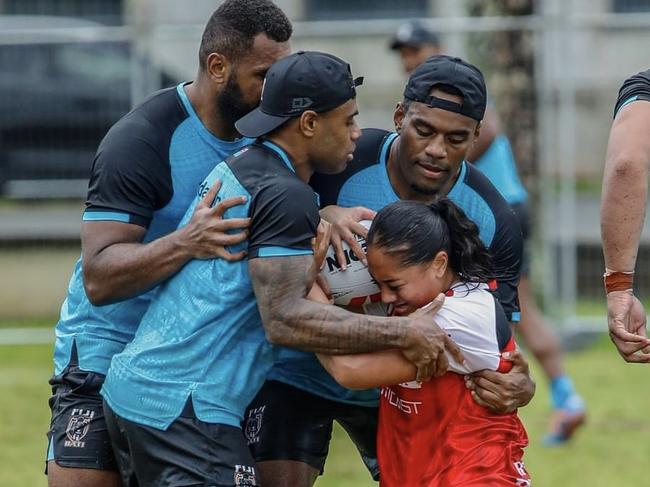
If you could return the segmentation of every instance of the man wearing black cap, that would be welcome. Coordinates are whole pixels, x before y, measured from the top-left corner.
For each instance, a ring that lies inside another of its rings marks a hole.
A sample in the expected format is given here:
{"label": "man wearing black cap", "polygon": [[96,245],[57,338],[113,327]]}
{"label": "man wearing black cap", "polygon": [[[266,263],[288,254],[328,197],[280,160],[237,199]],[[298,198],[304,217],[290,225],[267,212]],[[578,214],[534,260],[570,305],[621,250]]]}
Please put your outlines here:
{"label": "man wearing black cap", "polygon": [[[530,278],[530,258],[529,243],[531,228],[528,194],[518,175],[517,164],[508,137],[504,132],[496,110],[488,104],[481,126],[480,135],[468,152],[466,160],[483,172],[515,211],[524,235],[524,252],[518,293],[521,301],[522,315],[516,330],[527,348],[539,362],[549,382],[553,412],[548,433],[544,439],[544,445],[551,446],[562,444],[569,440],[586,418],[584,401],[576,391],[572,380],[564,368],[562,348],[556,335],[545,321],[534,295]],[[420,21],[402,23],[388,46],[398,52],[405,71],[409,74],[419,65],[431,56],[442,53],[444,49],[435,33]]]}
{"label": "man wearing black cap", "polygon": [[285,14],[270,0],[227,0],[222,2],[206,23],[198,51],[198,71],[195,79],[154,93],[114,124],[99,145],[91,170],[89,188],[81,229],[82,251],[71,276],[55,333],[50,425],[48,433],[47,468],[48,484],[53,487],[121,487],[121,481],[106,429],[100,391],[112,357],[130,342],[157,286],[184,267],[193,258],[243,259],[245,255],[229,253],[227,246],[246,240],[248,220],[225,220],[222,215],[229,206],[243,203],[241,197],[223,200],[213,207],[201,207],[183,229],[176,229],[196,193],[196,188],[217,162],[253,142],[237,133],[233,123],[258,105],[264,75],[273,62],[289,54],[292,26]]}
{"label": "man wearing black cap", "polygon": [[425,60],[432,56],[441,54],[442,50],[437,34],[418,21],[411,21],[400,25],[389,45],[390,49],[398,52],[405,72],[408,76],[419,65]]}
{"label": "man wearing black cap", "polygon": [[[353,79],[348,64],[333,56],[315,52],[300,52],[274,63],[265,77],[261,105],[235,124],[242,135],[259,139],[217,165],[204,181],[180,225],[184,225],[197,207],[208,206],[234,195],[247,195],[245,204],[231,208],[225,216],[251,219],[249,241],[234,246],[233,251],[247,251],[247,261],[227,262],[222,259],[192,260],[160,288],[141,322],[134,340],[120,353],[114,356],[102,391],[107,425],[124,485],[257,485],[255,467],[240,427],[245,408],[260,387],[275,358],[273,344],[338,354],[393,348],[401,349],[426,377],[436,372],[436,362],[447,348],[462,360],[457,348],[432,321],[433,310],[406,318],[362,317],[328,305],[317,304],[305,298],[318,270],[311,247],[320,221],[317,198],[307,182],[315,170],[328,174],[342,171],[351,159],[360,131],[354,119],[357,113],[355,88],[362,81]],[[209,190],[218,179],[223,183],[216,201]],[[263,421],[263,409],[256,419]],[[256,433],[253,425],[247,435]]]}
{"label": "man wearing black cap", "polygon": [[[363,129],[352,161],[344,172],[335,175],[315,174],[309,183],[320,196],[323,218],[333,224],[340,238],[347,240],[358,256],[364,253],[351,234],[366,234],[367,230],[355,221],[374,217],[374,212],[395,201],[402,199],[430,202],[445,195],[462,208],[479,227],[481,238],[493,255],[499,298],[509,319],[516,322],[518,313],[517,290],[522,249],[521,230],[510,208],[486,177],[463,160],[477,135],[486,107],[486,89],[482,74],[477,68],[457,58],[438,56],[430,59],[413,72],[405,89],[403,102],[397,106],[394,116],[397,134],[375,129]],[[282,350],[269,374],[268,379],[247,411],[245,429],[256,432],[248,440],[260,471],[271,473],[264,478],[268,487],[290,485],[298,487],[311,486],[324,467],[333,421],[338,421],[350,434],[373,476],[377,478],[375,438],[376,434],[378,390],[352,391],[339,386],[320,365],[314,355],[298,351]],[[507,374],[485,371],[474,377],[468,385],[477,403],[499,412],[511,411],[528,403],[534,392],[534,385],[528,374],[528,366],[518,351],[511,356],[515,367]],[[264,416],[261,422],[257,417],[261,410]]]}

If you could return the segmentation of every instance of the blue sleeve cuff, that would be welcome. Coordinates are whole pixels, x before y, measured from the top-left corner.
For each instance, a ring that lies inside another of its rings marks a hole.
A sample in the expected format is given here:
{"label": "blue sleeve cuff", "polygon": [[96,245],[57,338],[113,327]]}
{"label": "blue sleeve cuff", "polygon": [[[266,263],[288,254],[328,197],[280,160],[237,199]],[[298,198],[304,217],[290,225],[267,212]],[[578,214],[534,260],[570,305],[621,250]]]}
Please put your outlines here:
{"label": "blue sleeve cuff", "polygon": [[129,213],[124,213],[113,211],[85,211],[83,215],[83,221],[116,221],[125,223],[129,223],[131,219]]}
{"label": "blue sleeve cuff", "polygon": [[150,222],[150,218],[146,218],[135,214],[121,211],[97,209],[87,209],[83,214],[82,221],[110,221],[133,224],[148,228]]}
{"label": "blue sleeve cuff", "polygon": [[260,258],[269,257],[280,257],[302,255],[313,255],[313,250],[309,249],[299,249],[277,246],[270,246],[268,247],[262,247],[258,249],[256,256]]}

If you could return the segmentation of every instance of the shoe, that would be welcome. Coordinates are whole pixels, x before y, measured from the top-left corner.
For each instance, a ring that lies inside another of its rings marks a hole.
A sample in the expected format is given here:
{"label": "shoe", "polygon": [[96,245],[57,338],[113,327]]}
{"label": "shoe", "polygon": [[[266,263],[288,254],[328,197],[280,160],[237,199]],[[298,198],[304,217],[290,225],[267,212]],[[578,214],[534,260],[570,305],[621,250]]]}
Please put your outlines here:
{"label": "shoe", "polygon": [[551,421],[550,431],[545,436],[543,440],[543,444],[550,447],[564,444],[570,440],[576,431],[586,421],[586,410],[584,402],[580,396],[574,393],[565,401],[561,408],[555,409]]}

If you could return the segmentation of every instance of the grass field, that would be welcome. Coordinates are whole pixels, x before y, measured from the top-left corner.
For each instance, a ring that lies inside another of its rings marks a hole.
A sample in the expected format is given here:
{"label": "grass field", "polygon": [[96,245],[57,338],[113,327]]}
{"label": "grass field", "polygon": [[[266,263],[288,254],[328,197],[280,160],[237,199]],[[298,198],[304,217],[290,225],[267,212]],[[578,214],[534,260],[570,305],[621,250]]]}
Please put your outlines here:
{"label": "grass field", "polygon": [[[525,461],[537,487],[619,486],[648,485],[647,463],[650,456],[650,366],[632,366],[623,363],[604,337],[590,349],[567,356],[567,364],[589,406],[589,423],[570,446],[549,450],[539,446],[547,421],[547,390],[542,380],[538,380],[538,391],[535,399],[521,414],[529,432],[531,444],[527,450]],[[37,487],[47,485],[42,470],[46,444],[45,437],[49,417],[47,380],[51,372],[51,345],[0,346],[0,487]],[[341,430],[336,429],[325,474],[317,483],[317,487],[362,487],[376,485],[369,479],[353,446]],[[33,324],[44,324],[45,320]]]}

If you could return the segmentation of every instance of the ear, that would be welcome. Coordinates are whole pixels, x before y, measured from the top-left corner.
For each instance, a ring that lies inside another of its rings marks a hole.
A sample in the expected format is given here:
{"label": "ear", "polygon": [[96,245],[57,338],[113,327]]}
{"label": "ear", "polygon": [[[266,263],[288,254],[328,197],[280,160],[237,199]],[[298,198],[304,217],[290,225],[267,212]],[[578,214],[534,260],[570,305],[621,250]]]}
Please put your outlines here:
{"label": "ear", "polygon": [[448,264],[448,255],[445,251],[441,250],[435,256],[431,266],[431,271],[434,272],[435,277],[439,279],[442,278],[447,270]]}
{"label": "ear", "polygon": [[213,52],[207,57],[206,64],[206,71],[210,79],[217,84],[225,84],[228,80],[232,69],[232,65],[226,57],[222,54]]}
{"label": "ear", "polygon": [[315,112],[311,110],[306,110],[308,111],[303,112],[299,119],[299,129],[302,134],[307,138],[311,138],[315,136],[318,124],[319,115]]}
{"label": "ear", "polygon": [[483,121],[479,121],[477,125],[474,134],[474,138],[473,143],[476,143],[480,135],[480,133],[483,123]]}
{"label": "ear", "polygon": [[404,120],[406,114],[404,110],[403,102],[398,102],[395,108],[394,113],[394,122],[396,133],[400,133]]}

